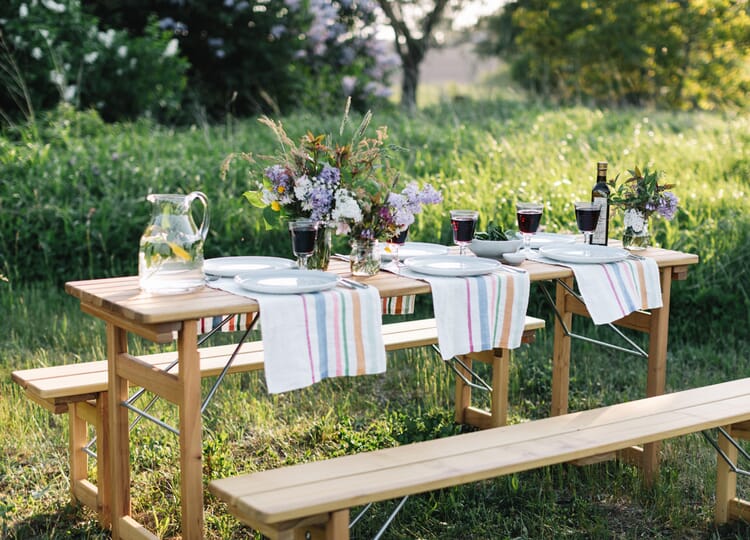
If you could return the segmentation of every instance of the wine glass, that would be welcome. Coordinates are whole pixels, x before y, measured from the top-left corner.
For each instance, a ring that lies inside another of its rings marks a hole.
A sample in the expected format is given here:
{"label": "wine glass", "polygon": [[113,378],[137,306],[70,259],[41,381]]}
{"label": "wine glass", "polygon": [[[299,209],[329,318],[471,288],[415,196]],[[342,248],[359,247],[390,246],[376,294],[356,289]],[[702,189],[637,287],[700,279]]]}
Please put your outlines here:
{"label": "wine glass", "polygon": [[397,269],[399,268],[399,249],[406,241],[408,233],[408,227],[396,235],[388,239],[387,244],[388,249],[393,255],[392,260]]}
{"label": "wine glass", "polygon": [[297,264],[300,269],[306,269],[307,261],[314,251],[317,234],[318,223],[308,219],[299,219],[290,222],[289,227],[292,238],[293,251],[297,259]]}
{"label": "wine glass", "polygon": [[575,202],[574,204],[577,224],[579,231],[584,234],[584,256],[590,256],[591,252],[590,247],[592,233],[595,229],[601,212],[601,207],[591,202]]}
{"label": "wine glass", "polygon": [[471,242],[473,238],[478,217],[478,211],[470,210],[451,210],[450,213],[452,229],[453,229],[453,242],[459,246],[459,255],[465,255],[466,248]]}
{"label": "wine glass", "polygon": [[539,203],[519,202],[516,205],[518,226],[523,238],[523,249],[520,251],[529,258],[532,253],[531,246],[531,238],[537,231],[541,218],[543,210],[543,204]]}

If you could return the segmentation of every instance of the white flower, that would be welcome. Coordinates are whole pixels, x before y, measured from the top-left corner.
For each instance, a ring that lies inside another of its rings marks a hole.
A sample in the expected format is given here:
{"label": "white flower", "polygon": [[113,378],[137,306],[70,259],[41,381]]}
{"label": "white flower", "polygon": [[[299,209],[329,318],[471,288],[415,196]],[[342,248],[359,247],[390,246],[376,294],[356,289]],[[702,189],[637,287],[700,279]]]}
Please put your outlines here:
{"label": "white flower", "polygon": [[93,51],[84,55],[84,62],[88,64],[91,64],[95,62],[98,57],[98,53],[97,51]]}
{"label": "white flower", "polygon": [[19,16],[20,18],[24,18],[28,16],[29,11],[27,5],[24,3],[20,5],[19,10]]}
{"label": "white flower", "polygon": [[98,37],[99,41],[107,48],[111,47],[114,40],[115,35],[115,31],[112,29],[110,29],[106,32],[99,32]]}
{"label": "white flower", "polygon": [[336,192],[336,201],[332,215],[332,220],[337,221],[344,219],[350,219],[356,222],[361,221],[363,217],[361,210],[355,199],[353,199],[349,193],[343,190]]}
{"label": "white flower", "polygon": [[58,13],[62,13],[66,11],[66,7],[64,4],[55,2],[54,0],[41,0],[42,5],[51,11]]}
{"label": "white flower", "polygon": [[127,52],[128,52],[127,46],[123,45],[122,45],[118,47],[117,51],[117,55],[122,58],[124,58],[127,56]]}
{"label": "white flower", "polygon": [[171,57],[176,55],[178,51],[178,41],[175,37],[169,41],[165,50],[162,57]]}
{"label": "white flower", "polygon": [[63,100],[68,103],[72,102],[75,97],[77,90],[77,89],[76,85],[71,85],[67,87],[66,87],[63,94]]}
{"label": "white flower", "polygon": [[299,200],[305,200],[313,187],[312,183],[307,175],[304,175],[294,181],[294,191],[295,197]]}
{"label": "white flower", "polygon": [[34,47],[31,53],[32,57],[38,60],[42,58],[43,54],[40,48],[38,47]]}
{"label": "white flower", "polygon": [[40,29],[39,31],[42,36],[45,40],[48,40],[49,36],[49,31],[45,29]]}
{"label": "white flower", "polygon": [[50,81],[54,84],[60,86],[62,86],[65,80],[64,75],[62,72],[56,70],[52,70],[50,73]]}

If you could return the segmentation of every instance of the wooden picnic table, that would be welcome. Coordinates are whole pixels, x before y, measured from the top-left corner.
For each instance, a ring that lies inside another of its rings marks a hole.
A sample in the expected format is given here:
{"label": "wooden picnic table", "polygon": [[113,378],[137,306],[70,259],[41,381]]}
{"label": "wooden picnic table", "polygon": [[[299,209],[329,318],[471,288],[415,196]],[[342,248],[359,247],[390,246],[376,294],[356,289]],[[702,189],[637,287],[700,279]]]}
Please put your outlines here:
{"label": "wooden picnic table", "polygon": [[[196,321],[202,318],[235,313],[258,312],[258,305],[254,300],[207,287],[188,295],[168,296],[151,296],[140,291],[137,276],[68,282],[65,288],[68,293],[79,299],[82,311],[105,321],[108,368],[108,415],[107,424],[109,473],[107,483],[109,511],[113,538],[156,538],[131,517],[130,468],[128,408],[120,405],[128,398],[128,384],[144,387],[177,405],[179,412],[179,441],[180,451],[182,539],[203,538],[203,518],[201,382]],[[661,395],[665,390],[669,305],[672,279],[685,279],[689,266],[698,262],[698,256],[659,248],[649,248],[643,254],[656,260],[660,270],[663,307],[646,312],[635,312],[616,323],[649,334],[647,396]],[[521,267],[528,271],[532,282],[552,282],[556,284],[555,305],[561,319],[555,321],[552,386],[552,416],[567,413],[571,338],[563,325],[571,326],[573,314],[586,316],[586,308],[567,288],[573,288],[573,271],[567,267],[527,261]],[[179,362],[177,375],[158,371],[128,353],[128,332],[158,343],[170,343],[176,340]],[[385,271],[369,278],[354,278],[376,287],[383,298],[430,293],[429,284]],[[653,476],[658,467],[658,442],[645,447],[641,464],[647,476]],[[329,271],[348,274],[348,263],[332,261]]]}

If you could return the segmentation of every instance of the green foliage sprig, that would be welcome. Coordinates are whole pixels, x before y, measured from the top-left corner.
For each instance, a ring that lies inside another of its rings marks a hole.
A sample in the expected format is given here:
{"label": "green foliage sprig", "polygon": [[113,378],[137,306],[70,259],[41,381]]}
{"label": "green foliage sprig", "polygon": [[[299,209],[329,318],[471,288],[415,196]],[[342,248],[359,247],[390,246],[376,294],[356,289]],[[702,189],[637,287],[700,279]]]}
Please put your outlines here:
{"label": "green foliage sprig", "polygon": [[630,209],[640,211],[647,217],[655,212],[670,221],[674,216],[679,202],[677,196],[668,190],[673,188],[675,184],[663,183],[658,183],[664,172],[656,170],[652,171],[647,167],[642,171],[636,166],[633,170],[629,170],[630,177],[618,184],[619,175],[608,183],[613,189],[610,199],[610,203],[626,210]]}

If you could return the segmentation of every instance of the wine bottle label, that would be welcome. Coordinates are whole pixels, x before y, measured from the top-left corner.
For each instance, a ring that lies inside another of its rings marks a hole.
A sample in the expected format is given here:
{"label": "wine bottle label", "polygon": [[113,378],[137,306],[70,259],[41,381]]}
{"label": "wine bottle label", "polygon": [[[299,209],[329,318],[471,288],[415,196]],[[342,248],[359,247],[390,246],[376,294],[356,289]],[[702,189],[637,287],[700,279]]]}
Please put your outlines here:
{"label": "wine bottle label", "polygon": [[591,236],[591,245],[607,245],[608,241],[608,221],[609,215],[608,198],[604,197],[593,197],[592,203],[600,207],[600,215],[596,227]]}

